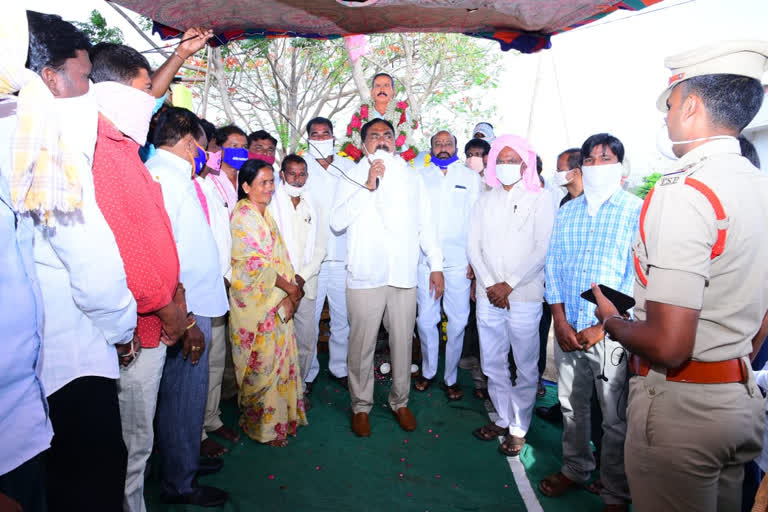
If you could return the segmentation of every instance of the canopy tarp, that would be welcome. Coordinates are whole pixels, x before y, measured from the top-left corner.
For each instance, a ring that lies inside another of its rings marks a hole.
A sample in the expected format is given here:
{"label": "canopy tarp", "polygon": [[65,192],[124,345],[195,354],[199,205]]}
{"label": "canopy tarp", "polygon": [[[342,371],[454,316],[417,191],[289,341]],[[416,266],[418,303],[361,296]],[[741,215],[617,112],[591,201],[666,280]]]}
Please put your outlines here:
{"label": "canopy tarp", "polygon": [[247,38],[299,37],[327,39],[359,34],[402,32],[435,32],[458,33],[498,41],[503,50],[513,49],[527,54],[551,47],[550,36],[582,26],[619,9],[638,10],[661,0],[379,0],[358,1],[322,0],[112,0],[116,3],[154,20],[155,30],[165,38],[176,36],[185,29],[195,26],[211,27],[215,32],[214,45],[220,45],[232,40]]}

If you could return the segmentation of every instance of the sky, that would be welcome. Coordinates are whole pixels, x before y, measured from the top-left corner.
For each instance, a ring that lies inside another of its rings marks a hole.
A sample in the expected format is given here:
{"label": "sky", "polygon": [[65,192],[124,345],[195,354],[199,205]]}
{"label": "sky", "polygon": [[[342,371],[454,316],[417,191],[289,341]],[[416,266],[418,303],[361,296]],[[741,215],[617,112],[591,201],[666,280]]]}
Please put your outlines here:
{"label": "sky", "polygon": [[[512,133],[528,137],[543,159],[546,175],[554,169],[556,155],[564,149],[580,145],[591,134],[608,131],[623,140],[633,180],[656,170],[662,170],[672,164],[657,153],[655,143],[658,130],[663,124],[663,115],[655,109],[656,98],[667,82],[670,73],[663,65],[664,57],[721,40],[742,39],[768,39],[768,0],[666,0],[639,12],[618,12],[578,29],[553,37],[551,49],[530,56],[498,51],[502,55],[499,87],[483,97],[483,101],[495,102],[497,106],[496,118],[487,120],[493,124],[497,134]],[[69,20],[87,20],[92,9],[99,9],[110,25],[121,28],[128,44],[141,51],[151,48],[109,5],[99,0],[24,0],[28,9],[58,14]],[[473,126],[455,126],[454,130],[461,149]]]}

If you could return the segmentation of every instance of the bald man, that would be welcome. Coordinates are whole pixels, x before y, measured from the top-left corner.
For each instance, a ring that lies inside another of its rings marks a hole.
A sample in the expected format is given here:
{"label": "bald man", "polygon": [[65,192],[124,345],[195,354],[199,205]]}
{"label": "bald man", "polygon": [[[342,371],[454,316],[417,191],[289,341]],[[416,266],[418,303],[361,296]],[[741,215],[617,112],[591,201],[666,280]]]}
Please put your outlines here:
{"label": "bald man", "polygon": [[448,320],[446,332],[447,337],[445,367],[442,387],[450,400],[460,400],[464,395],[457,382],[457,370],[469,313],[470,280],[467,276],[467,244],[470,214],[481,189],[480,177],[458,160],[456,139],[449,131],[440,131],[431,138],[431,153],[416,162],[426,186],[432,218],[436,224],[443,257],[443,271],[445,279],[445,291],[441,301],[430,292],[429,279],[430,274],[425,255],[421,254],[418,277],[418,306],[417,327],[421,344],[423,360],[422,373],[415,381],[416,391],[424,391],[429,388],[437,372],[440,336],[441,306]]}

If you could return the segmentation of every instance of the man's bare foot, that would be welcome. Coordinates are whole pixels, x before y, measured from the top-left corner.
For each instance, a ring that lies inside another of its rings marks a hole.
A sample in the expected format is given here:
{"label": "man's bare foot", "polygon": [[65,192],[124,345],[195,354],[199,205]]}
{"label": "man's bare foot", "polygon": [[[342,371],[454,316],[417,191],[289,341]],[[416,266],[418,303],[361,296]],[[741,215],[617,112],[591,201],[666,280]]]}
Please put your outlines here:
{"label": "man's bare foot", "polygon": [[201,448],[200,452],[202,457],[211,458],[221,457],[224,453],[228,452],[228,449],[217,442],[210,438],[206,438],[205,440],[201,442]]}
{"label": "man's bare foot", "polygon": [[223,439],[228,441],[235,442],[239,441],[240,437],[239,433],[235,430],[226,426],[223,426],[213,431],[209,432],[209,434],[213,434]]}
{"label": "man's bare foot", "polygon": [[269,442],[268,441],[268,445],[274,447],[285,447],[289,444],[287,439],[276,439]]}

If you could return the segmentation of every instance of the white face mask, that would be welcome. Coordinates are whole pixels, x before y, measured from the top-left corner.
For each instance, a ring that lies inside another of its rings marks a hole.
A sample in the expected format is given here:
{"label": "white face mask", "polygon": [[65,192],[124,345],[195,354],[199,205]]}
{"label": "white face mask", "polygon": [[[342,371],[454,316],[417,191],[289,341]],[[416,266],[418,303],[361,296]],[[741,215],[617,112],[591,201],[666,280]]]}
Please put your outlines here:
{"label": "white face mask", "polygon": [[560,171],[554,173],[554,183],[558,186],[563,187],[570,183],[573,179],[573,171],[569,171],[559,172]]}
{"label": "white face mask", "polygon": [[308,151],[310,156],[315,159],[324,159],[332,155],[334,151],[334,138],[324,140],[309,140],[309,149]]}
{"label": "white face mask", "polygon": [[281,185],[290,197],[300,197],[304,189],[304,186],[300,187],[296,187],[285,182]]}
{"label": "white face mask", "polygon": [[521,168],[522,164],[496,164],[495,170],[497,179],[504,185],[508,186],[521,179]]}
{"label": "white face mask", "polygon": [[672,141],[669,135],[667,123],[661,125],[657,132],[656,141],[657,150],[665,157],[672,160],[677,160],[679,157],[674,153],[673,146],[677,145],[686,144],[710,140],[725,139],[735,139],[735,137],[725,135],[699,138],[685,141]]}
{"label": "white face mask", "polygon": [[148,93],[130,86],[115,82],[108,81],[94,84],[92,88],[99,107],[99,111],[117,127],[116,128],[142,146],[146,143],[147,133],[156,103],[156,99]]}
{"label": "white face mask", "polygon": [[620,188],[624,166],[620,163],[595,166],[582,166],[582,178],[585,198],[587,202],[588,212],[589,216],[594,216],[602,205]]}

